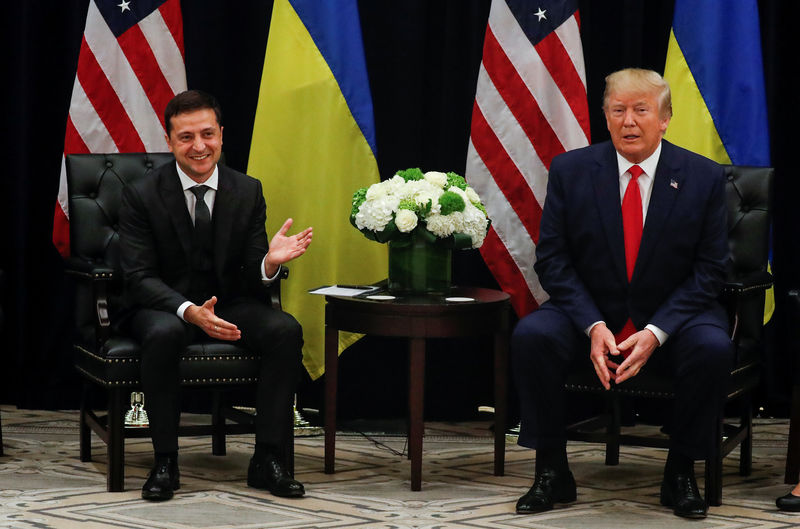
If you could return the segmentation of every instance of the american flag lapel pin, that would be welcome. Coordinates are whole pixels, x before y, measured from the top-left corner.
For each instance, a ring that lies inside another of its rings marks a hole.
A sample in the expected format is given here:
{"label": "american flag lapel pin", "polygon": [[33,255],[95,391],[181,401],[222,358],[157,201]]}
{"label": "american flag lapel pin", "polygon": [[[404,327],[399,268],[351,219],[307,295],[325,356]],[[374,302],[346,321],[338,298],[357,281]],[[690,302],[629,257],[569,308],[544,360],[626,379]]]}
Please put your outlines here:
{"label": "american flag lapel pin", "polygon": [[676,180],[672,179],[670,181],[670,187],[671,187],[677,190],[678,188],[678,183]]}

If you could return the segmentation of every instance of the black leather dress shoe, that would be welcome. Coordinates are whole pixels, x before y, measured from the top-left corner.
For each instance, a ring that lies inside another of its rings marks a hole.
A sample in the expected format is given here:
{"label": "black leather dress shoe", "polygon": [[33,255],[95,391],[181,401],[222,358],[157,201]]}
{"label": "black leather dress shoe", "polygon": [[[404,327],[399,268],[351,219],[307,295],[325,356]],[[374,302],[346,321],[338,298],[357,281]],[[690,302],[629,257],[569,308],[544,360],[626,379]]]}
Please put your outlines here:
{"label": "black leather dress shoe", "polygon": [[705,501],[699,492],[694,475],[690,474],[676,474],[670,477],[665,476],[662,482],[660,498],[661,504],[668,507],[672,507],[675,515],[687,518],[695,518],[693,519],[705,518],[707,514],[707,506]]}
{"label": "black leather dress shoe", "polygon": [[570,470],[560,471],[550,468],[544,468],[537,472],[534,482],[528,492],[519,499],[516,505],[516,513],[521,514],[527,514],[547,511],[553,509],[554,503],[567,503],[575,501],[577,496],[575,480]]}
{"label": "black leather dress shoe", "polygon": [[162,501],[172,499],[174,491],[180,489],[179,472],[177,464],[177,459],[172,457],[157,457],[154,465],[142,489],[142,498],[147,500],[156,501]]}
{"label": "black leather dress shoe", "polygon": [[779,510],[783,511],[792,512],[800,512],[800,496],[796,496],[790,493],[786,495],[776,499],[776,504]]}
{"label": "black leather dress shoe", "polygon": [[284,468],[280,461],[274,455],[269,455],[265,457],[257,459],[256,457],[251,458],[248,470],[247,483],[250,487],[269,490],[275,496],[292,498],[293,497],[302,497],[305,493],[303,485],[294,479]]}

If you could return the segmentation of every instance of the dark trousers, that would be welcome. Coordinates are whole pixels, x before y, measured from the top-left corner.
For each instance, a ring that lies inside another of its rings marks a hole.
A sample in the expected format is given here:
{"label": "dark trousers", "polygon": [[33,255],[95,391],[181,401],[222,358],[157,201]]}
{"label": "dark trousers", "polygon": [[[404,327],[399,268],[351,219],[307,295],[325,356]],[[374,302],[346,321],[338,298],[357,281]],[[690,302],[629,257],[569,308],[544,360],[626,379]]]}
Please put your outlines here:
{"label": "dark trousers", "polygon": [[[256,441],[279,449],[285,446],[287,418],[302,365],[302,329],[298,322],[290,315],[252,299],[243,298],[227,303],[218,303],[214,309],[217,316],[238,326],[242,334],[239,345],[259,354],[261,359],[260,377],[256,394]],[[198,328],[181,320],[176,314],[152,309],[139,309],[130,319],[128,330],[141,346],[141,377],[151,429],[155,453],[168,453],[178,450],[178,429],[180,410],[179,360],[181,351],[192,341],[214,341]]]}
{"label": "dark trousers", "polygon": [[[575,328],[568,316],[558,308],[546,302],[541,308],[519,320],[512,337],[512,369],[520,399],[521,425],[519,445],[546,450],[562,449],[566,445],[565,400],[564,383],[570,368],[578,362],[590,363],[590,342],[585,333]],[[664,346],[656,348],[642,371],[655,369],[674,375],[676,396],[671,419],[670,448],[695,460],[706,459],[715,441],[716,422],[722,409],[728,379],[733,360],[733,349],[725,328],[707,323],[709,318],[695,318],[669,337]]]}

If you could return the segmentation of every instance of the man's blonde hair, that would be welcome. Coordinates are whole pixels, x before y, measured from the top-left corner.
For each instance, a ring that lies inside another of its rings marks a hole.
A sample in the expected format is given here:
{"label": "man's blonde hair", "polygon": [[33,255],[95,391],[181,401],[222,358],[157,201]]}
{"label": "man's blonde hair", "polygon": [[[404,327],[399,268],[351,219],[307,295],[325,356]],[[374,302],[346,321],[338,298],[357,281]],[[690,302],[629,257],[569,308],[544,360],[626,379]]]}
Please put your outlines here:
{"label": "man's blonde hair", "polygon": [[603,111],[607,110],[609,97],[614,93],[626,92],[656,94],[659,105],[659,113],[661,118],[672,117],[671,93],[669,85],[663,77],[655,71],[637,68],[627,68],[610,74],[605,79],[605,88],[603,102]]}

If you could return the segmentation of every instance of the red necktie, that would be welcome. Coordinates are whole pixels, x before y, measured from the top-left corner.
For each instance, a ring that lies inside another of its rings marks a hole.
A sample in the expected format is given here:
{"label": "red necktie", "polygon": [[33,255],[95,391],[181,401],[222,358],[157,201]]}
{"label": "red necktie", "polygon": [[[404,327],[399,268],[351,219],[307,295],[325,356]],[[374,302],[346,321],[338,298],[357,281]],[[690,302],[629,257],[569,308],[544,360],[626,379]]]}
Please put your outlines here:
{"label": "red necktie", "polygon": [[[640,189],[637,180],[644,171],[637,165],[633,165],[629,170],[631,177],[622,200],[622,210],[625,256],[627,275],[629,282],[632,278],[642,236],[643,222],[643,213]],[[633,322],[629,319],[621,331],[615,335],[616,342],[620,343],[636,332]]]}

